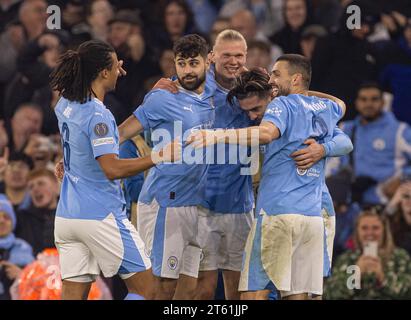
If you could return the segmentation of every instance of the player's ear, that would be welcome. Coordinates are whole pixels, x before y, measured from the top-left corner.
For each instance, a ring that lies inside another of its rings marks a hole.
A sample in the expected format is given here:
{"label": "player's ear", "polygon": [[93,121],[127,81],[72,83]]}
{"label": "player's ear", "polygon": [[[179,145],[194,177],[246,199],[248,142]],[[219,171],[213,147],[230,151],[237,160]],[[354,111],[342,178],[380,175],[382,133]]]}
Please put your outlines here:
{"label": "player's ear", "polygon": [[210,63],[215,63],[215,54],[213,50],[211,50],[208,54],[208,59]]}

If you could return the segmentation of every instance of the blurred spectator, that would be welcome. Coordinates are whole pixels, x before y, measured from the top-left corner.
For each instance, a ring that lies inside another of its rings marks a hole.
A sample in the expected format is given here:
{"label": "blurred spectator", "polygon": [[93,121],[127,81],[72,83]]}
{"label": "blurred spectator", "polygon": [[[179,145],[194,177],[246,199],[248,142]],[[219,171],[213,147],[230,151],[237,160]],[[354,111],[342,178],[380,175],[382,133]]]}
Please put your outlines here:
{"label": "blurred spectator", "polygon": [[411,255],[411,177],[409,177],[409,180],[402,183],[389,203],[386,208],[386,214],[389,215],[395,245],[404,249]]}
{"label": "blurred spectator", "polygon": [[300,45],[301,38],[301,34],[303,29],[308,23],[308,11],[307,4],[305,0],[285,0],[284,4],[284,8],[285,26],[279,31],[273,35],[270,39],[274,44],[279,45],[284,53],[288,53],[301,54],[302,52]]}
{"label": "blurred spectator", "polygon": [[156,55],[165,48],[172,48],[174,41],[187,34],[194,33],[199,33],[195,25],[193,14],[190,8],[185,0],[164,0],[160,2],[160,8],[161,26],[158,26],[152,30],[146,30],[150,31],[149,38],[151,47],[155,50],[157,50]]}
{"label": "blurred spectator", "polygon": [[29,156],[32,160],[34,164],[34,169],[47,168],[53,171],[54,167],[53,162],[56,154],[59,152],[60,144],[59,136],[47,136],[36,134],[32,134],[25,149],[24,148],[24,153]]}
{"label": "blurred spectator", "polygon": [[232,16],[239,10],[246,9],[251,11],[256,18],[258,22],[259,26],[266,36],[270,36],[274,33],[279,30],[284,26],[283,11],[283,0],[229,0],[224,3],[226,4],[221,8],[220,13],[219,12],[220,17],[228,18]]}
{"label": "blurred spectator", "polygon": [[1,114],[3,109],[4,94],[5,88],[9,81],[14,77],[17,67],[17,57],[20,50],[25,44],[27,41],[32,40],[42,34],[46,27],[47,13],[46,11],[47,5],[46,1],[42,0],[26,0],[20,5],[19,12],[19,20],[14,20],[9,23],[5,30],[0,36],[0,46],[1,50],[0,59],[0,104]]}
{"label": "blurred spectator", "polygon": [[0,193],[5,194],[17,213],[18,214],[19,210],[28,208],[31,204],[31,200],[30,196],[28,192],[28,176],[30,171],[33,167],[33,163],[30,157],[22,153],[12,153],[9,158],[7,164],[5,168],[4,176],[4,180],[0,184]]}
{"label": "blurred spectator", "polygon": [[310,60],[312,59],[313,54],[318,39],[325,37],[327,34],[327,30],[323,27],[320,25],[307,25],[302,32],[300,44],[302,52],[303,55]]}
{"label": "blurred spectator", "polygon": [[16,217],[13,208],[8,200],[4,196],[0,196],[0,300],[10,300],[10,296],[9,289],[16,278],[21,274],[22,268],[33,261],[34,259],[31,246],[25,241],[15,237],[13,231],[16,225]]}
{"label": "blurred spectator", "polygon": [[151,90],[156,82],[160,79],[163,78],[172,78],[176,73],[174,59],[174,53],[172,49],[166,49],[160,54],[159,65],[161,73],[146,80],[144,85],[145,89],[145,93]]}
{"label": "blurred spectator", "polygon": [[[258,29],[257,23],[255,18],[251,11],[243,9],[238,11],[231,17],[230,22],[231,28],[241,33],[244,37],[247,42],[247,46],[252,41],[261,40],[259,41],[269,42],[268,38]],[[282,53],[281,49],[276,45],[270,45],[270,54],[271,62],[274,63],[275,61]]]}
{"label": "blurred spectator", "polygon": [[341,4],[342,0],[312,0],[311,2],[313,6],[313,14],[315,21],[321,25],[327,30],[334,31],[338,30],[339,22],[343,12],[343,5]]}
{"label": "blurred spectator", "polygon": [[10,153],[15,152],[22,152],[26,146],[32,134],[36,134],[40,133],[43,121],[43,116],[42,109],[34,104],[26,103],[19,106],[12,117],[10,122],[6,124],[6,128],[9,139],[9,145]]}
{"label": "blurred spectator", "polygon": [[248,43],[247,54],[246,66],[248,69],[257,68],[263,68],[269,72],[271,71],[272,62],[271,55],[271,46],[267,42],[255,40]]}
{"label": "blurred spectator", "polygon": [[[362,212],[358,219],[356,224],[354,237],[356,245],[356,250],[343,253],[337,260],[333,268],[333,275],[325,282],[324,299],[411,299],[411,258],[405,250],[395,247],[393,242],[388,220],[371,210]],[[352,273],[347,273],[348,267],[357,265],[359,269],[357,272],[361,272],[360,283],[361,287],[356,289],[347,287],[348,277],[352,276]],[[365,247],[370,246],[375,243],[375,252],[369,252],[365,251]]]}
{"label": "blurred spectator", "polygon": [[210,34],[210,43],[212,47],[214,46],[217,35],[221,32],[227,29],[230,29],[230,19],[228,18],[221,18],[221,17],[216,19],[212,26]]}
{"label": "blurred spectator", "polygon": [[411,129],[407,124],[398,121],[391,112],[383,110],[383,98],[381,89],[374,83],[366,83],[360,87],[356,101],[356,105],[359,115],[355,120],[344,122],[341,127],[347,135],[351,137],[354,147],[351,157],[347,156],[340,158],[343,166],[349,165],[353,168],[354,182],[352,186],[352,194],[353,200],[362,204],[369,204],[374,205],[385,204],[394,193],[399,184],[402,175],[411,173]]}
{"label": "blurred spectator", "polygon": [[400,121],[404,121],[411,125],[411,110],[410,106],[411,96],[411,75],[411,18],[405,27],[401,36],[394,42],[383,44],[385,45],[384,56],[390,59],[386,64],[380,75],[383,86],[393,93],[394,97],[392,105],[392,108],[395,115]]}
{"label": "blurred spectator", "polygon": [[31,172],[28,179],[28,187],[32,201],[32,205],[28,208],[19,212],[18,219],[18,226],[15,234],[25,240],[32,245],[34,254],[36,254],[47,248],[54,248],[54,221],[58,198],[58,182],[52,171],[45,169],[39,169]]}
{"label": "blurred spectator", "polygon": [[[341,21],[341,30],[337,33],[328,36],[317,41],[314,52],[312,56],[312,89],[328,93],[343,99],[348,106],[353,106],[358,88],[365,81],[377,81],[377,60],[375,54],[375,46],[367,41],[367,36],[371,34],[376,18],[373,14],[362,10],[361,13],[361,28],[352,30],[346,29],[346,14]],[[347,108],[345,118],[350,119],[354,118],[356,114],[354,108]]]}
{"label": "blurred spectator", "polygon": [[143,26],[137,12],[126,10],[120,10],[109,23],[109,42],[115,49],[119,59],[124,61],[123,67],[127,72],[127,76],[118,79],[115,91],[107,95],[106,101],[119,124],[128,117],[142,101],[145,93],[144,88],[144,80],[151,76],[158,74],[158,68],[152,60],[152,55],[146,45],[142,30]]}
{"label": "blurred spectator", "polygon": [[6,93],[4,115],[8,118],[12,116],[15,110],[19,105],[28,101],[39,102],[43,115],[43,125],[42,132],[49,134],[58,133],[57,120],[51,105],[54,97],[49,84],[49,76],[54,67],[57,65],[58,59],[63,50],[68,39],[62,32],[50,31],[44,33],[37,39],[28,43],[22,50],[19,55],[17,64],[19,73],[13,79]]}
{"label": "blurred spectator", "polygon": [[194,0],[187,0],[187,3],[190,7],[193,13],[195,22],[197,27],[198,27],[199,31],[205,34],[209,33],[212,26],[217,16],[219,10],[221,6],[221,0],[200,0],[202,1]]}
{"label": "blurred spectator", "polygon": [[0,32],[1,34],[4,30],[6,25],[13,20],[17,18],[18,14],[19,8],[22,2],[21,0],[0,0]]}
{"label": "blurred spectator", "polygon": [[107,41],[108,33],[109,29],[108,22],[113,18],[114,14],[113,8],[108,0],[95,0],[90,3],[87,8],[87,21],[90,27],[90,32],[93,38],[94,39],[98,39],[103,41]]}

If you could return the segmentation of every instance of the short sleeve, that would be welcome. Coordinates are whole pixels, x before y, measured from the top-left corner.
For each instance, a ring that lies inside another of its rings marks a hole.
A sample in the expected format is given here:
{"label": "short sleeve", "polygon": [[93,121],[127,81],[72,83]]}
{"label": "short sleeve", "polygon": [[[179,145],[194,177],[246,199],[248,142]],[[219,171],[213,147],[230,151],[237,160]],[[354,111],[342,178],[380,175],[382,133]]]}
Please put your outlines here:
{"label": "short sleeve", "polygon": [[274,124],[279,130],[282,136],[286,130],[288,123],[288,109],[285,104],[284,102],[277,98],[276,98],[269,104],[265,113],[262,121],[270,122]]}
{"label": "short sleeve", "polygon": [[339,105],[335,102],[330,100],[331,102],[332,109],[332,113],[333,119],[337,120],[335,121],[338,122],[343,116],[343,110],[340,105]]}
{"label": "short sleeve", "polygon": [[168,113],[166,104],[167,96],[171,94],[171,93],[168,94],[162,90],[153,90],[146,95],[143,102],[133,113],[133,114],[141,124],[145,131],[154,128],[167,118]]}
{"label": "short sleeve", "polygon": [[114,118],[108,109],[100,111],[96,111],[93,115],[89,123],[88,128],[88,134],[93,151],[94,159],[105,154],[114,154],[118,155],[119,151],[117,127]]}

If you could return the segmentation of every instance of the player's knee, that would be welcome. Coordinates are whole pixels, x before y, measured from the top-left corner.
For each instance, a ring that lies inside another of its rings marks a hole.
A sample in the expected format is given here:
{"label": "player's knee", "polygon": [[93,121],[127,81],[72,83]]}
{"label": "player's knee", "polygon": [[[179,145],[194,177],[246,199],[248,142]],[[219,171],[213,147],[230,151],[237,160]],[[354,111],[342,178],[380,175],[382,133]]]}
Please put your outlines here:
{"label": "player's knee", "polygon": [[216,284],[213,283],[215,282],[209,281],[200,283],[199,284],[195,293],[196,297],[196,299],[201,300],[210,300],[214,299],[215,295],[216,288]]}

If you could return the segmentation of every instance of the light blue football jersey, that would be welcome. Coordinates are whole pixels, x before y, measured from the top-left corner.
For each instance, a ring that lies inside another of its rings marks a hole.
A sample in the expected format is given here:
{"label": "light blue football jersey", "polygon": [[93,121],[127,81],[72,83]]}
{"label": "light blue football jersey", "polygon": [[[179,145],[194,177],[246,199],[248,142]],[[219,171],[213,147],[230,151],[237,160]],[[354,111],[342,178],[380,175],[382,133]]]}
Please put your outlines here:
{"label": "light blue football jersey", "polygon": [[[204,201],[204,206],[214,212],[221,213],[246,213],[252,210],[254,203],[254,199],[251,175],[241,175],[241,169],[249,167],[246,163],[249,155],[249,148],[232,144],[217,144],[214,150],[214,164],[210,164],[207,175],[206,194]],[[214,127],[225,129],[244,128],[253,124],[246,113],[240,109],[239,105],[230,105],[227,101],[227,97],[228,91],[216,83],[213,68],[207,74],[207,81],[214,82],[216,86],[214,98],[215,108],[215,122]]]}
{"label": "light blue football jersey", "polygon": [[273,100],[267,108],[263,121],[272,122],[280,131],[281,137],[264,146],[265,152],[262,174],[257,202],[257,214],[262,208],[268,215],[289,214],[299,214],[311,216],[320,216],[324,186],[324,172],[325,158],[320,161],[308,170],[301,170],[297,168],[294,161],[290,156],[294,151],[307,147],[302,143],[309,138],[314,138],[320,143],[328,142],[333,136],[333,129],[342,116],[342,109],[331,100],[292,94],[293,95],[279,97]]}
{"label": "light blue football jersey", "polygon": [[124,210],[125,203],[119,180],[110,181],[105,175],[96,159],[100,156],[107,154],[119,154],[119,136],[117,127],[113,116],[100,100],[95,98],[83,104],[70,101],[61,97],[56,106],[55,110],[62,139],[64,154],[64,168],[65,172],[61,188],[61,192],[56,214],[58,217],[78,219],[102,220],[112,212],[116,217],[126,218]]}
{"label": "light blue football jersey", "polygon": [[185,145],[186,138],[196,130],[213,128],[215,115],[213,98],[216,87],[207,84],[204,92],[200,94],[179,87],[179,93],[175,94],[159,89],[153,90],[147,94],[142,105],[135,110],[134,115],[146,130],[151,130],[151,138],[153,142],[153,149],[157,150],[178,137],[183,145],[183,160],[179,163],[163,163],[151,169],[144,183],[140,196],[139,201],[148,204],[155,200],[163,207],[176,207],[201,205],[205,196],[206,175],[208,167],[205,149],[195,149],[190,145]]}

